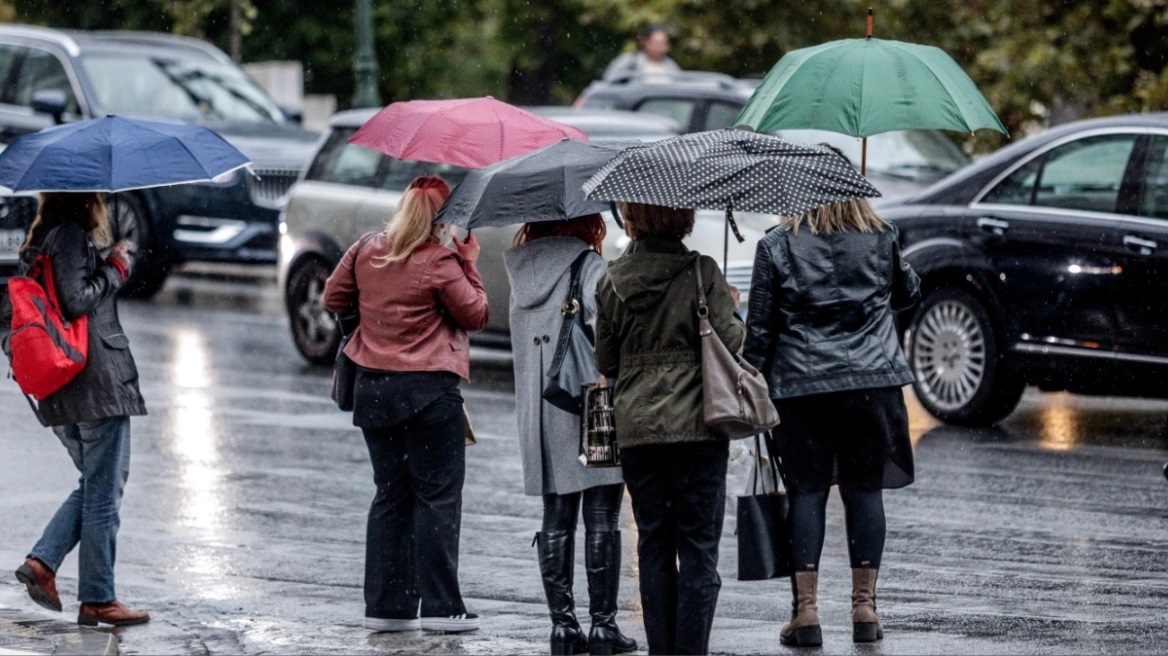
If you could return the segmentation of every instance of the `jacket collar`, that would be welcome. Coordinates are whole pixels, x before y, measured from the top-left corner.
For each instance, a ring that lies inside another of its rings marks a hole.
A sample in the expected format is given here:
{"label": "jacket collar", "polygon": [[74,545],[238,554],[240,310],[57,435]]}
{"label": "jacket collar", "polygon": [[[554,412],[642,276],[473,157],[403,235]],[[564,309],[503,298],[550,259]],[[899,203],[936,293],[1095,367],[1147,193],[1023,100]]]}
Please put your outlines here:
{"label": "jacket collar", "polygon": [[653,237],[648,237],[640,239],[633,240],[626,249],[626,253],[650,253],[684,255],[690,254],[690,250],[681,241],[673,239]]}

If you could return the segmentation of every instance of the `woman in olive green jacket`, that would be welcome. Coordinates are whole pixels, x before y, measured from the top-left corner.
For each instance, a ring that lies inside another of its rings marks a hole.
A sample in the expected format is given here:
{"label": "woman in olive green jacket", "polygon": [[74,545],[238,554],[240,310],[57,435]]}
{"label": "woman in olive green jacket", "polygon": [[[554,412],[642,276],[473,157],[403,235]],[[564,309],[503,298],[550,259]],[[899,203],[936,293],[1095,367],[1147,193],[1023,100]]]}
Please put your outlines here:
{"label": "woman in olive green jacket", "polygon": [[717,570],[718,548],[723,522],[728,441],[713,434],[703,422],[701,371],[695,266],[701,266],[712,326],[729,350],[738,351],[746,332],[736,313],[737,291],[728,285],[715,261],[688,250],[681,241],[693,230],[694,211],[630,203],[622,205],[626,231],[633,240],[623,256],[610,263],[597,288],[596,352],[600,372],[616,382],[615,406],[617,437],[639,537],[640,590],[650,654],[706,654],[709,635],[720,586]]}

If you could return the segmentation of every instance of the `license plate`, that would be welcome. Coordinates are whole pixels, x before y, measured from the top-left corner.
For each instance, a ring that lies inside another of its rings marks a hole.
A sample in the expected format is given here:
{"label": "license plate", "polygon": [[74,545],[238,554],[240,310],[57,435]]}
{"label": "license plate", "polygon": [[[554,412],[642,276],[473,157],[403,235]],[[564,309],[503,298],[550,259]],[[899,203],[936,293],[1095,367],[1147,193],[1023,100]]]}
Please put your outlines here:
{"label": "license plate", "polygon": [[0,230],[0,261],[17,261],[20,247],[23,245],[26,235],[23,230]]}

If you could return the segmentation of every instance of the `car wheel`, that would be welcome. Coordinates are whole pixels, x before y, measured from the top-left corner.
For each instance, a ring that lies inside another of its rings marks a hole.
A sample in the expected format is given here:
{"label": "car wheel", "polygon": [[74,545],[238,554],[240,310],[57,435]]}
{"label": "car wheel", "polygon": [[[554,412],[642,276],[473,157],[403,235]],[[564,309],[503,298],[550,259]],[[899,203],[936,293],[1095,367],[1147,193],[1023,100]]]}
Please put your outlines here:
{"label": "car wheel", "polygon": [[323,294],[325,283],[332,270],[323,259],[312,257],[300,262],[289,275],[286,292],[286,302],[294,343],[301,355],[311,363],[319,365],[331,364],[335,359],[341,336],[339,328],[332,313],[328,312],[323,303]]}
{"label": "car wheel", "polygon": [[906,350],[915,376],[914,389],[918,399],[928,412],[944,422],[967,425],[988,425],[1005,418],[1017,406],[1025,387],[1025,380],[1010,373],[1003,359],[994,327],[982,303],[970,293],[956,288],[942,288],[928,295],[912,318],[906,339]]}
{"label": "car wheel", "polygon": [[117,238],[132,240],[136,244],[137,249],[129,278],[121,291],[122,296],[128,298],[149,299],[158,293],[164,285],[169,273],[170,265],[169,259],[163,247],[154,239],[148,215],[140,201],[132,195],[122,194],[110,201],[109,210],[114,217],[112,221]]}

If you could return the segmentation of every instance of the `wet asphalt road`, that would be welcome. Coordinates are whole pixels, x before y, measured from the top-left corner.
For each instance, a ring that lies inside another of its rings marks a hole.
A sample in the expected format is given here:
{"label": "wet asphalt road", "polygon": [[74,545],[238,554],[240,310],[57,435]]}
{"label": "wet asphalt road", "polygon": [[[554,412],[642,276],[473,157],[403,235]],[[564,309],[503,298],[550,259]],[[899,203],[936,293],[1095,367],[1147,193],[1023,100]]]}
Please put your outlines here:
{"label": "wet asphalt road", "polygon": [[[483,631],[465,635],[372,635],[360,628],[365,511],[373,493],[370,467],[361,435],[328,400],[329,371],[304,365],[292,346],[273,293],[204,296],[208,284],[177,281],[154,303],[125,303],[122,313],[142,375],[150,415],[133,422],[133,458],[119,542],[119,597],[153,612],[152,624],[119,630],[123,653],[535,653],[546,647],[547,623],[531,539],[541,516],[538,500],[523,497],[509,366],[496,357],[477,360],[472,384],[463,389],[481,441],[468,452],[461,576],[469,607],[483,616]],[[918,478],[914,486],[886,494],[889,533],[878,595],[887,635],[878,646],[853,647],[848,620],[850,583],[839,498],[832,496],[820,594],[826,653],[921,654],[1163,653],[1168,622],[1168,485],[1159,471],[1168,454],[1168,403],[1033,393],[1002,427],[978,431],[939,426],[912,404]],[[11,380],[0,384],[0,563],[14,569],[76,480],[67,456],[50,432],[38,426]],[[786,582],[738,583],[731,511],[722,545],[723,586],[711,648],[720,653],[784,653],[776,638],[790,606]],[[621,625],[642,642],[634,552],[635,529],[626,503]],[[76,557],[68,559],[59,579],[67,614],[75,613]],[[12,580],[0,578],[0,607],[33,608]],[[731,462],[731,495],[742,491],[745,463]]]}

